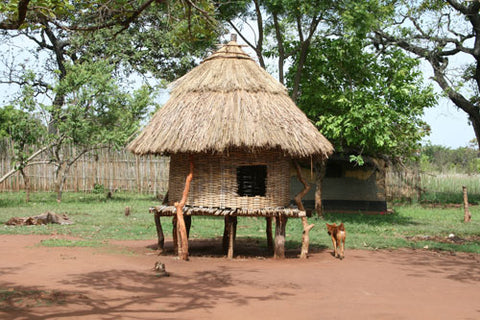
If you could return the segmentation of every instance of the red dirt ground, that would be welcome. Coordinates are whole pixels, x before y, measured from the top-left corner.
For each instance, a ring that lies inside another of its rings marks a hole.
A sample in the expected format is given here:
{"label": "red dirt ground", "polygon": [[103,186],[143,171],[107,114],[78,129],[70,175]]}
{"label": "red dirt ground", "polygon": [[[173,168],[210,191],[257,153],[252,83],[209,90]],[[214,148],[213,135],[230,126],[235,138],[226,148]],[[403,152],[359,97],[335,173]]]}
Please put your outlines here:
{"label": "red dirt ground", "polygon": [[[330,249],[313,253],[307,261],[294,258],[279,260],[251,255],[228,260],[220,256],[220,241],[193,241],[191,247],[192,256],[189,262],[180,261],[172,255],[159,256],[150,248],[156,241],[115,242],[107,248],[74,248],[37,246],[41,241],[55,236],[22,236],[0,235],[0,319],[253,319],[480,319],[480,255],[439,253],[421,250],[365,251],[347,250],[343,261],[333,258]],[[170,276],[158,276],[153,267],[156,261],[163,261]],[[253,244],[239,241],[239,252]]]}

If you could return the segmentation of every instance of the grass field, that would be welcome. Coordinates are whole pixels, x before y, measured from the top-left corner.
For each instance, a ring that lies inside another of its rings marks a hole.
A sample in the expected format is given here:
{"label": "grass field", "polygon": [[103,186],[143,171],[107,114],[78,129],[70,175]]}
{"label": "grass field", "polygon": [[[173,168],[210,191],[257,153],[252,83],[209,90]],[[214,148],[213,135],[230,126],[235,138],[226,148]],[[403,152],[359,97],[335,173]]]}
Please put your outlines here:
{"label": "grass field", "polygon": [[471,203],[480,204],[480,175],[473,175],[454,173],[443,174],[441,173],[424,173],[421,177],[421,187],[424,192],[421,197],[420,202],[425,203],[462,203],[463,199],[462,187],[466,185],[470,204]]}
{"label": "grass field", "polygon": [[[33,193],[29,203],[24,203],[25,193],[0,193],[0,234],[57,234],[73,236],[76,240],[47,240],[42,245],[55,246],[88,246],[99,247],[108,245],[109,240],[128,240],[151,239],[155,243],[156,233],[152,215],[148,211],[148,207],[159,204],[151,195],[115,193],[113,198],[108,200],[104,194],[65,193],[61,204],[55,202],[55,193]],[[480,253],[480,207],[471,205],[472,223],[463,223],[463,207],[429,208],[418,205],[396,206],[393,214],[383,215],[339,214],[329,214],[323,219],[316,217],[309,218],[310,222],[316,224],[310,235],[310,243],[312,248],[329,248],[331,243],[325,229],[325,222],[345,222],[347,230],[347,248],[366,249],[407,248],[425,248],[437,250],[459,251]],[[58,214],[66,213],[75,223],[71,225],[49,225],[14,227],[3,224],[13,216],[20,217],[37,215],[50,210]],[[218,238],[222,236],[224,223],[222,218],[214,217],[193,217],[190,237],[203,239]],[[238,218],[237,237],[259,239],[259,245],[265,246],[265,218]],[[289,219],[287,226],[287,247],[296,248],[301,246],[302,225],[300,219]],[[161,218],[167,238],[171,236],[171,219]],[[129,217],[124,215],[124,209],[127,205],[132,209]],[[447,238],[451,234],[455,234],[453,238]]]}

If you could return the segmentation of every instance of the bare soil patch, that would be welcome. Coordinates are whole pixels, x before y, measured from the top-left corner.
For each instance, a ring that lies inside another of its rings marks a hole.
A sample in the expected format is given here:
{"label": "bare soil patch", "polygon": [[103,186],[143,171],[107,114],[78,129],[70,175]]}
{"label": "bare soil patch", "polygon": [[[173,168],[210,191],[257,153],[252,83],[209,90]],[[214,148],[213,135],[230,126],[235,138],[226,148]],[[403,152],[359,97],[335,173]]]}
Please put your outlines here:
{"label": "bare soil patch", "polygon": [[[255,242],[239,239],[236,259],[229,260],[222,257],[220,240],[194,240],[191,244],[192,258],[187,262],[176,259],[174,255],[158,256],[152,249],[156,240],[111,242],[109,247],[94,248],[46,247],[39,245],[41,241],[52,237],[46,236],[0,235],[0,319],[245,319],[480,319],[480,256],[472,254],[455,254],[418,250],[372,251],[348,250],[348,238],[344,261],[334,259],[331,248],[314,252],[307,261],[295,258],[299,251],[290,251],[286,260],[272,260]],[[169,276],[153,271],[157,261],[164,263]],[[167,242],[167,249],[171,247],[171,242]]]}

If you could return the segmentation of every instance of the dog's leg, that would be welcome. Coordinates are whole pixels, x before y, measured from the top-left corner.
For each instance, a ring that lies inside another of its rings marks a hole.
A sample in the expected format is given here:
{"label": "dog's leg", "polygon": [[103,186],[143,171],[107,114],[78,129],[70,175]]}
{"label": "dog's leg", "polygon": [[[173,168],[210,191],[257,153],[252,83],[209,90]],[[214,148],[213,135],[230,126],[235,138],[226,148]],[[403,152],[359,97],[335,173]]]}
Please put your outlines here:
{"label": "dog's leg", "polygon": [[332,242],[334,250],[334,256],[337,257],[337,245],[338,245],[336,240],[335,235],[332,234],[331,239],[332,237]]}
{"label": "dog's leg", "polygon": [[341,237],[340,244],[340,259],[343,259],[344,257],[344,252],[345,240],[346,236],[345,231],[341,231],[340,233]]}

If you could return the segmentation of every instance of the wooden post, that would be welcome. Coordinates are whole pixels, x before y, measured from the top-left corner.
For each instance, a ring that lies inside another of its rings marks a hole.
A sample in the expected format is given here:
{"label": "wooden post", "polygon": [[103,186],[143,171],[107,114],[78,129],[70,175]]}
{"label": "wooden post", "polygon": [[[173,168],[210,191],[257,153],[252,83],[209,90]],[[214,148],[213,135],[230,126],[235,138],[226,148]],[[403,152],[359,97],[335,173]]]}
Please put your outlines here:
{"label": "wooden post", "polygon": [[193,157],[191,154],[189,157],[189,165],[190,169],[189,173],[186,178],[185,187],[183,193],[182,198],[180,202],[175,202],[174,205],[176,208],[177,225],[178,249],[178,254],[180,259],[184,260],[188,260],[188,239],[184,217],[183,212],[183,207],[184,207],[188,197],[188,193],[190,188],[190,184],[193,178],[193,170],[194,168]]}
{"label": "wooden post", "polygon": [[189,239],[190,230],[191,228],[191,223],[192,217],[191,215],[188,215],[184,216],[184,217],[186,228],[187,238]]}
{"label": "wooden post", "polygon": [[[296,168],[297,176],[298,180],[304,185],[304,189],[297,194],[294,199],[300,211],[305,211],[305,209],[302,202],[302,198],[308,193],[311,187],[308,183],[303,177],[301,173],[301,169],[299,164],[295,161],[294,163]],[[314,224],[308,224],[307,217],[303,215],[302,220],[303,229],[302,238],[302,246],[301,251],[300,258],[305,259],[308,257],[309,247],[309,234],[310,230],[314,227]]]}
{"label": "wooden post", "polygon": [[471,220],[471,214],[469,211],[468,198],[466,185],[462,187],[463,191],[463,195],[464,211],[464,222],[470,222]]}
{"label": "wooden post", "polygon": [[178,254],[178,240],[177,223],[177,216],[173,216],[172,221],[172,231],[173,243],[174,253],[177,254]]}
{"label": "wooden post", "polygon": [[273,253],[273,248],[274,248],[273,244],[272,225],[272,217],[266,217],[266,229],[267,245],[267,249],[269,253]]}
{"label": "wooden post", "polygon": [[287,217],[283,215],[279,215],[276,219],[275,237],[274,252],[274,258],[281,259],[285,258],[285,241],[286,229]]}
{"label": "wooden post", "polygon": [[237,224],[238,220],[236,216],[232,216],[229,215],[225,216],[225,223],[223,239],[223,250],[229,259],[233,258],[235,240],[236,238],[236,232]]}
{"label": "wooden post", "polygon": [[154,210],[154,218],[156,226],[157,235],[158,241],[158,246],[159,254],[162,254],[164,250],[164,235],[162,225],[161,226],[160,214],[161,213],[156,210]]}

